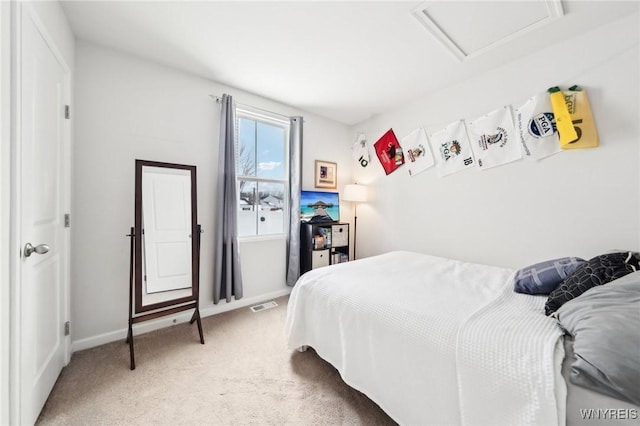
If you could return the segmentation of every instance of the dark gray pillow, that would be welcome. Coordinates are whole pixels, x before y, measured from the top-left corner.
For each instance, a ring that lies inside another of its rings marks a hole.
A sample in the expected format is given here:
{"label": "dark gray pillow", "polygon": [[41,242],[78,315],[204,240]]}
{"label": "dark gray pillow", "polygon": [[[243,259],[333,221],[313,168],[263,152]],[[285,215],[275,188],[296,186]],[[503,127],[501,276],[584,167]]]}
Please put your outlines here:
{"label": "dark gray pillow", "polygon": [[605,285],[592,288],[573,300],[569,301],[559,308],[556,314],[557,321],[563,329],[574,337],[575,360],[571,367],[570,379],[573,383],[640,406],[640,271],[628,274]]}
{"label": "dark gray pillow", "polygon": [[608,283],[623,276],[640,269],[640,254],[633,252],[619,252],[599,255],[591,259],[579,267],[570,275],[554,290],[550,294],[545,305],[545,314],[550,315],[566,302],[579,296],[590,288]]}
{"label": "dark gray pillow", "polygon": [[550,294],[564,279],[575,271],[580,266],[586,262],[584,259],[573,257],[565,257],[538,263],[519,270],[516,275],[514,286],[514,291],[520,293],[536,295],[537,294]]}

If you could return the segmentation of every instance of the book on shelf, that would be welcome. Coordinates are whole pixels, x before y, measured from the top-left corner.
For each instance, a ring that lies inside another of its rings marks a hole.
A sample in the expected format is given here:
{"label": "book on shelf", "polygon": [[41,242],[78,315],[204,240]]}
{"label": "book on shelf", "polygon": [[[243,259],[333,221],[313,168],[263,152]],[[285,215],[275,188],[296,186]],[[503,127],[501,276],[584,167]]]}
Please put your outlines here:
{"label": "book on shelf", "polygon": [[332,264],[337,264],[339,263],[348,262],[348,254],[344,253],[337,252],[332,254],[332,258],[331,260]]}

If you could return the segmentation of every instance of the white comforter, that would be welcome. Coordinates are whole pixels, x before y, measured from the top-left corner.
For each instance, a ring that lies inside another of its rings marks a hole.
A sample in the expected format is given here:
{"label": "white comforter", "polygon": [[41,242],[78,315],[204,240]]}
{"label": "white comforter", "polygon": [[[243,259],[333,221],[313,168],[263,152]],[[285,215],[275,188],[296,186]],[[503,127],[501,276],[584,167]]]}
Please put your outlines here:
{"label": "white comforter", "polygon": [[338,370],[346,383],[364,393],[401,424],[537,424],[552,425],[564,422],[564,400],[557,386],[564,386],[559,372],[562,346],[558,344],[561,333],[554,320],[543,316],[544,298],[514,294],[511,286],[512,270],[407,252],[393,252],[382,255],[311,271],[301,277],[290,296],[286,329],[290,348],[295,349],[309,346]]}

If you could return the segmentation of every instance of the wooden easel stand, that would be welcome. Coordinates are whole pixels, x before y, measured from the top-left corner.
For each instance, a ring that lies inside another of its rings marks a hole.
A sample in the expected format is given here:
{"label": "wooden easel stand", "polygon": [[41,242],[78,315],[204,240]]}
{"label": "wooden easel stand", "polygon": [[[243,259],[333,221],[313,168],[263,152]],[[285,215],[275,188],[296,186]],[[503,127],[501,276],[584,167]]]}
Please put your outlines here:
{"label": "wooden easel stand", "polygon": [[[199,298],[197,293],[195,296],[195,300],[176,306],[164,309],[147,314],[135,316],[133,312],[134,294],[134,270],[135,232],[134,227],[130,227],[130,234],[125,235],[130,238],[130,281],[129,304],[129,313],[128,332],[126,342],[129,346],[130,354],[130,366],[131,370],[135,370],[135,361],[133,335],[133,324],[142,322],[173,314],[194,308],[194,312],[189,322],[190,324],[197,323],[201,345],[204,344],[203,332],[199,310]],[[200,242],[201,226],[197,224],[197,230],[195,238],[197,238],[198,259],[199,258]]]}

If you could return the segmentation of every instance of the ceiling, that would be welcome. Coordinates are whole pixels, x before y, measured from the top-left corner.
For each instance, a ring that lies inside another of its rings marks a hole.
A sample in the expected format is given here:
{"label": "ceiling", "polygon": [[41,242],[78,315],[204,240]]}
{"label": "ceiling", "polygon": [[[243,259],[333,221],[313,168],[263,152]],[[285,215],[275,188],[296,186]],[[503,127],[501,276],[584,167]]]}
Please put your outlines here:
{"label": "ceiling", "polygon": [[[547,19],[545,1],[448,1],[352,1],[260,1],[256,2],[238,1],[142,1],[62,1],[62,6],[76,37],[170,66],[350,125],[424,97],[431,92],[509,62],[596,27],[638,12],[638,1],[561,1],[561,18]],[[464,53],[456,55],[446,48],[448,39]],[[436,23],[430,28],[420,17],[421,13]]]}

